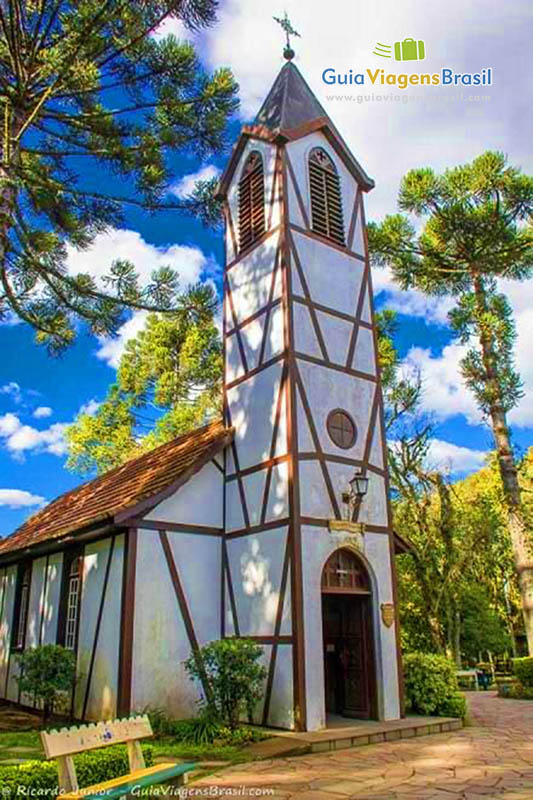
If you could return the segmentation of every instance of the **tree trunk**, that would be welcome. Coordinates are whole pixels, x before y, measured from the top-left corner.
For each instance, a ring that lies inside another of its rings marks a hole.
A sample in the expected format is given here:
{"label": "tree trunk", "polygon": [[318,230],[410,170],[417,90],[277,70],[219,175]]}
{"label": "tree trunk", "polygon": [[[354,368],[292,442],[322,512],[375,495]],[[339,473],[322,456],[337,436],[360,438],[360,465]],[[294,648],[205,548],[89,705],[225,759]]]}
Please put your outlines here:
{"label": "tree trunk", "polygon": [[457,603],[454,603],[454,656],[457,669],[461,669],[462,665],[461,652],[461,620],[460,611]]}
{"label": "tree trunk", "polygon": [[509,598],[509,591],[507,582],[505,582],[503,588],[504,601],[506,610],[507,624],[511,641],[511,646],[513,658],[516,658],[518,654],[517,648],[513,615]]}
{"label": "tree trunk", "polygon": [[[483,363],[487,379],[491,387],[494,400],[490,407],[490,418],[497,454],[499,469],[502,482],[509,534],[511,539],[522,605],[522,610],[529,654],[533,656],[533,553],[529,544],[526,525],[521,500],[521,493],[518,478],[518,473],[510,440],[510,436],[498,373],[496,368],[495,345],[489,333],[481,329],[479,334]],[[486,292],[481,277],[476,275],[473,282],[477,306],[480,317],[487,312]]]}

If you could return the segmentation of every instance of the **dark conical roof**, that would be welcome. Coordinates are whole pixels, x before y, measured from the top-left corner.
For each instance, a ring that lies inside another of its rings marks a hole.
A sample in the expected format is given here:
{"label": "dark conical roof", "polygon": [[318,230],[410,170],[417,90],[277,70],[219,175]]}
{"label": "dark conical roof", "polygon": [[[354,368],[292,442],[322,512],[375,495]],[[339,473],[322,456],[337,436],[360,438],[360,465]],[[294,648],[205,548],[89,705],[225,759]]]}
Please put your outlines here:
{"label": "dark conical roof", "polygon": [[254,121],[254,125],[261,125],[273,131],[294,129],[300,125],[328,116],[297,68],[292,62],[288,62],[281,70]]}

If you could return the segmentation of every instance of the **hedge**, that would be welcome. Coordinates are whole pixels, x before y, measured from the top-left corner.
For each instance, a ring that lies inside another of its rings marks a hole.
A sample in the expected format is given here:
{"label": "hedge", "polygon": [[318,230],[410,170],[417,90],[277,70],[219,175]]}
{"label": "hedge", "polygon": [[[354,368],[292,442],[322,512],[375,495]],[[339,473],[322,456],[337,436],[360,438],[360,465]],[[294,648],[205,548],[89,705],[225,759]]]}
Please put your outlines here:
{"label": "hedge", "polygon": [[464,717],[466,713],[466,701],[464,696],[459,690],[455,667],[451,661],[441,655],[420,653],[415,652],[404,655],[404,679],[407,710],[425,715]]}
{"label": "hedge", "polygon": [[517,658],[513,659],[513,667],[514,673],[522,686],[527,687],[533,687],[533,657],[524,657],[522,658]]}
{"label": "hedge", "polygon": [[[10,790],[12,797],[19,795],[32,796],[42,796],[48,798],[56,798],[58,794],[58,779],[57,762],[53,761],[30,761],[14,766],[0,766],[0,792],[7,798]],[[129,766],[126,746],[117,745],[109,748],[84,753],[74,756],[74,760],[78,781],[81,788],[128,774]],[[142,748],[147,767],[153,763],[153,748],[149,745]]]}

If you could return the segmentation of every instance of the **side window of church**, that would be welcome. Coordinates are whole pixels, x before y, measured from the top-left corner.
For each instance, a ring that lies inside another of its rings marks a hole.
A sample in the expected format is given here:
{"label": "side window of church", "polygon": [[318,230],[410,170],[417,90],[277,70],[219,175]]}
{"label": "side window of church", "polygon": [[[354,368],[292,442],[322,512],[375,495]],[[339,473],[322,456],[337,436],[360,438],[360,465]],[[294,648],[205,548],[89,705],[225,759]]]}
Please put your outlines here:
{"label": "side window of church", "polygon": [[241,252],[249,248],[265,231],[264,173],[263,162],[260,152],[253,151],[246,160],[239,184],[238,196],[239,204],[239,248]]}
{"label": "side window of church", "polygon": [[22,650],[25,646],[26,630],[29,602],[31,579],[31,563],[21,564],[18,571],[16,592],[15,599],[15,608],[12,645],[13,648]]}
{"label": "side window of church", "polygon": [[345,242],[343,214],[339,176],[334,163],[325,151],[321,148],[314,148],[311,152],[309,158],[309,171],[312,229],[316,232],[323,235],[344,246]]}
{"label": "side window of church", "polygon": [[58,630],[58,640],[65,648],[76,651],[77,647],[79,610],[81,593],[81,552],[78,550],[65,554],[59,625]]}

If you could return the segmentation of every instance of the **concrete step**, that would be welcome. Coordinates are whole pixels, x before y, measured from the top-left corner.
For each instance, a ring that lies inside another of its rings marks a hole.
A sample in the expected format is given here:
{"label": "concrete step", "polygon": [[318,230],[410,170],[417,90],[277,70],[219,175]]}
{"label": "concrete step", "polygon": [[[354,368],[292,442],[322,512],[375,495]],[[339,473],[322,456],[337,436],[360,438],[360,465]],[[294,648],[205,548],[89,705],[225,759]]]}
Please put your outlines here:
{"label": "concrete step", "polygon": [[253,754],[257,759],[267,759],[330,751],[428,735],[448,732],[463,728],[463,720],[455,718],[411,716],[400,720],[384,722],[364,721],[339,725],[318,731],[308,732],[279,731],[270,739],[250,745],[248,752]]}

